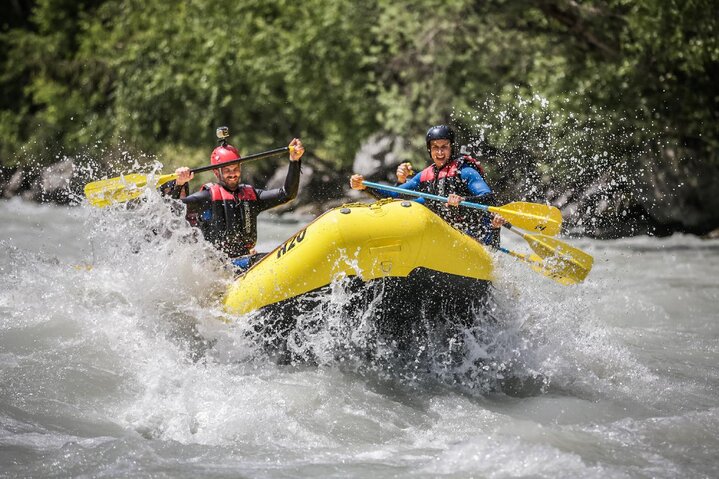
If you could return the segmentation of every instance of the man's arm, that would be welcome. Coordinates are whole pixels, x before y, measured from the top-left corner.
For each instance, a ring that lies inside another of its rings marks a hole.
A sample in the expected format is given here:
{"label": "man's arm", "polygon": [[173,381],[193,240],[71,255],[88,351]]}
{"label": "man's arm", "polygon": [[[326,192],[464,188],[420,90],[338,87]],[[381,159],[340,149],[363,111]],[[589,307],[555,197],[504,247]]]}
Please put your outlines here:
{"label": "man's arm", "polygon": [[[466,201],[473,202],[495,207],[496,201],[493,193],[481,175],[476,169],[469,167],[464,167],[460,173],[462,178],[466,181],[468,188],[473,195],[464,199]],[[492,214],[483,216],[482,221],[485,231],[482,240],[485,244],[496,247],[500,246],[500,227],[506,221],[502,217],[496,214]]]}
{"label": "man's arm", "polygon": [[177,179],[168,184],[168,188],[162,190],[162,193],[169,196],[174,199],[178,199],[187,205],[187,209],[188,213],[194,213],[203,211],[207,209],[211,206],[211,194],[209,190],[201,190],[191,195],[189,193],[189,181],[194,178],[194,175],[188,167],[178,167],[175,172]]}
{"label": "man's arm", "polygon": [[301,160],[291,161],[288,170],[286,178],[283,187],[269,190],[256,189],[258,196],[259,210],[263,211],[288,202],[295,198],[298,194],[301,169]]}
{"label": "man's arm", "polygon": [[493,199],[493,194],[491,189],[477,170],[471,167],[464,167],[460,172],[460,176],[466,183],[469,190],[473,196],[466,197],[465,200],[471,202],[475,202],[490,195],[491,195]]}
{"label": "man's arm", "polygon": [[205,211],[211,207],[212,198],[210,190],[200,190],[188,196],[179,199],[187,206],[188,213],[193,213]]}
{"label": "man's arm", "polygon": [[168,196],[174,199],[180,199],[185,197],[189,195],[189,184],[187,183],[178,186],[176,179],[164,184],[159,187],[159,191],[162,196]]}
{"label": "man's arm", "polygon": [[[356,190],[362,190],[376,199],[381,199],[390,197],[393,198],[401,198],[406,197],[399,193],[373,188],[367,188],[362,185],[364,178],[360,175],[353,175],[350,180],[350,186]],[[420,182],[420,174],[418,173],[408,181],[395,187],[408,190],[417,190]],[[424,202],[423,198],[416,199],[412,197],[410,198],[419,202]]]}

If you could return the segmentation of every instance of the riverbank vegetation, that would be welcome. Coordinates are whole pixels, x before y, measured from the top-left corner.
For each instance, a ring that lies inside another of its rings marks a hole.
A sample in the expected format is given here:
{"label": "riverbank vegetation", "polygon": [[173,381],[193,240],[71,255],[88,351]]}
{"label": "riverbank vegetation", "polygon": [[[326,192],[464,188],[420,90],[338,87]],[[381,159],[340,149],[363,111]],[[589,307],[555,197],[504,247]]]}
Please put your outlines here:
{"label": "riverbank vegetation", "polygon": [[[0,36],[0,162],[6,171],[29,165],[49,165],[66,156],[77,162],[102,160],[122,154],[138,159],[157,155],[166,166],[179,163],[201,164],[214,143],[214,127],[229,124],[235,141],[247,153],[283,145],[294,136],[302,136],[309,148],[307,164],[345,178],[352,170],[356,153],[375,135],[402,139],[402,158],[424,163],[423,135],[429,125],[449,121],[457,127],[470,151],[484,157],[491,180],[506,198],[547,199],[563,207],[588,233],[606,223],[622,221],[629,226],[619,235],[648,231],[646,227],[703,233],[719,226],[719,201],[708,194],[719,169],[719,8],[714,1],[539,0],[507,1],[436,0],[355,2],[347,0],[248,0],[235,2],[144,0],[15,0],[0,7],[3,20]],[[592,225],[576,212],[591,209]]]}

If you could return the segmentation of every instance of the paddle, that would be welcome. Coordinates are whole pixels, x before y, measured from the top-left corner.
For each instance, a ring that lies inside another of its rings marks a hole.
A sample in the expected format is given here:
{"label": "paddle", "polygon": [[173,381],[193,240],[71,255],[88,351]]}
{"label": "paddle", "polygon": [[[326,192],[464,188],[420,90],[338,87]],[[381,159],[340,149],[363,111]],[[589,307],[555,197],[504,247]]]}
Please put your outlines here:
{"label": "paddle", "polygon": [[529,234],[517,231],[511,225],[505,224],[506,228],[525,239],[536,254],[528,256],[500,248],[499,249],[530,264],[533,269],[564,285],[576,284],[583,281],[589,273],[593,265],[593,257],[585,252],[555,238],[539,234]]}
{"label": "paddle", "polygon": [[[149,182],[155,188],[178,178],[176,174],[169,174],[156,177],[136,173],[132,173],[118,177],[88,183],[83,190],[90,204],[97,207],[105,207],[115,203],[128,201],[140,196]],[[222,163],[222,167],[233,164],[239,164],[250,161],[276,156],[289,151],[290,147],[284,147],[250,155],[230,161]],[[218,165],[209,165],[189,170],[193,173],[197,173],[219,168]]]}
{"label": "paddle", "polygon": [[[499,207],[487,206],[482,204],[463,201],[458,204],[462,206],[499,214],[513,224],[522,229],[541,232],[545,235],[552,236],[558,234],[561,228],[562,220],[561,212],[555,207],[536,203],[520,202],[515,202]],[[397,193],[404,194],[447,203],[449,199],[445,197],[371,182],[363,180],[362,184],[368,187]]]}
{"label": "paddle", "polygon": [[[498,249],[528,263],[534,270],[564,285],[576,284],[584,280],[591,270],[593,263],[593,258],[588,254],[557,239],[545,234],[526,234],[513,229],[513,225],[525,229],[539,229],[546,224],[546,230],[556,234],[561,226],[561,214],[557,208],[539,204],[517,202],[497,208],[462,201],[460,205],[498,213],[506,219],[513,218],[513,224],[504,224],[506,228],[522,237],[537,254],[528,256],[502,248]],[[363,181],[366,186],[445,202],[449,202],[447,198],[435,195]],[[531,211],[535,214],[523,215],[516,210],[506,207],[517,204],[528,205],[525,210],[524,206],[520,211]],[[543,222],[538,223],[537,217]],[[542,212],[546,215],[536,214]]]}
{"label": "paddle", "polygon": [[510,255],[526,263],[535,271],[563,285],[571,285],[576,284],[582,280],[574,276],[571,271],[566,271],[560,268],[552,268],[545,264],[540,257],[534,254],[527,255],[500,247],[497,248],[497,250]]}

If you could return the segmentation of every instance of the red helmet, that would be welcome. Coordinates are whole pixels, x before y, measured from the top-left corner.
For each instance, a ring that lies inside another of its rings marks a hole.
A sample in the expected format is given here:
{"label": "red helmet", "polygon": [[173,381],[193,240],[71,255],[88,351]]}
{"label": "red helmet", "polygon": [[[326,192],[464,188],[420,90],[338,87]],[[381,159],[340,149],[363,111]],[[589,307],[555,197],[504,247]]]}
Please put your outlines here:
{"label": "red helmet", "polygon": [[215,148],[211,154],[210,160],[212,165],[216,165],[240,158],[239,152],[234,146],[227,144],[229,145],[222,145]]}

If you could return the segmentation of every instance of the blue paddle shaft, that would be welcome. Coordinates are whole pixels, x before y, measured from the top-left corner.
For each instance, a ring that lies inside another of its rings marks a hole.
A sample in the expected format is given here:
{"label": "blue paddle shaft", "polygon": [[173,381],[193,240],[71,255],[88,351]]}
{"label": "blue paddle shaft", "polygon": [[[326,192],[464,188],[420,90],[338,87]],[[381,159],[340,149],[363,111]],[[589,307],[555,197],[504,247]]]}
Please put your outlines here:
{"label": "blue paddle shaft", "polygon": [[[367,181],[362,181],[363,185],[371,188],[393,192],[413,196],[415,196],[427,199],[448,203],[448,199],[444,197],[422,192],[395,187]],[[489,211],[489,207],[481,204],[462,201],[458,205],[485,211]]]}

